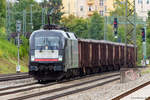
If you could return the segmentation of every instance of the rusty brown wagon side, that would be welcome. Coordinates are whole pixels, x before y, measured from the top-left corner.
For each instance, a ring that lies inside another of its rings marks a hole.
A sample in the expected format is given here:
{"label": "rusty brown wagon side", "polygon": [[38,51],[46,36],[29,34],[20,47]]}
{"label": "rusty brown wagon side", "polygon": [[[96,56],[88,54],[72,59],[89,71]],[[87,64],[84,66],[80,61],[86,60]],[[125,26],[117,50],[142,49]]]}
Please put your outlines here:
{"label": "rusty brown wagon side", "polygon": [[[78,42],[79,61],[79,67],[85,72],[89,74],[89,73],[93,73],[101,71],[115,70],[119,70],[121,66],[122,68],[124,64],[124,53],[125,45],[122,43],[117,43],[105,41],[96,40],[84,39],[79,39]],[[129,68],[129,66],[131,67],[135,61],[133,60],[134,56],[134,48],[131,46],[127,46],[127,63]]]}

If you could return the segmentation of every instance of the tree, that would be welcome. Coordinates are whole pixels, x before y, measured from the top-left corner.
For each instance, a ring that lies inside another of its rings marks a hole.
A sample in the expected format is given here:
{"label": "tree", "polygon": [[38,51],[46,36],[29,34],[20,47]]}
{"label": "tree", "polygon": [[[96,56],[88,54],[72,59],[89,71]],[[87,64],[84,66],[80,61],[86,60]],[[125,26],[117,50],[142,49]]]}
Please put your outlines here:
{"label": "tree", "polygon": [[5,17],[6,13],[6,4],[5,0],[1,0],[0,3],[0,28],[5,26],[5,19],[6,15]]}
{"label": "tree", "polygon": [[70,31],[75,33],[79,38],[86,38],[99,39],[103,39],[103,25],[104,27],[103,19],[98,13],[94,13],[93,16],[89,17],[91,18],[87,18],[85,19],[80,17],[76,17],[72,15],[71,15],[68,17],[63,17],[61,21],[61,23],[65,26],[70,29]]}
{"label": "tree", "polygon": [[115,8],[116,9],[110,12],[110,16],[125,16],[125,11],[126,7],[125,4],[125,0],[121,2],[121,0],[115,0],[115,7],[114,5]]}
{"label": "tree", "polygon": [[40,6],[37,2],[34,1],[36,0],[18,0],[18,2],[15,2],[11,8],[12,12],[15,12],[11,15],[13,19],[11,22],[12,24],[11,23],[11,28],[12,32],[15,32],[16,28],[15,26],[16,24],[16,20],[21,20],[21,21],[23,25],[23,10],[26,10],[26,28],[27,32],[31,32],[32,28],[31,30],[31,25],[30,18],[31,20],[30,15],[31,7],[32,5],[32,13],[33,17],[32,15],[33,26],[33,30],[35,30],[40,29],[40,28],[42,24],[41,21],[42,23],[41,19],[42,17],[41,13],[42,15],[42,10]]}
{"label": "tree", "polygon": [[63,17],[61,21],[61,24],[68,28],[69,30],[69,31],[73,32],[78,36],[76,37],[83,38],[88,38],[89,37],[88,30],[88,19],[85,19],[73,16],[73,15],[68,16],[70,17]]}
{"label": "tree", "polygon": [[149,51],[150,47],[150,44],[149,46],[150,42],[150,10],[148,13],[147,25],[148,23],[147,28],[146,36],[147,48],[147,57],[150,58],[150,49]]}
{"label": "tree", "polygon": [[63,9],[62,0],[49,0],[48,5],[48,13],[52,18],[52,23],[58,24],[61,19],[61,17],[64,13],[60,11]]}
{"label": "tree", "polygon": [[95,12],[91,18],[90,17],[90,21],[88,25],[88,33],[90,34],[90,38],[97,39],[103,39],[103,28],[104,24],[103,19],[99,14]]}
{"label": "tree", "polygon": [[5,25],[6,21],[5,23],[6,13],[6,4],[5,0],[1,0],[0,3],[0,35],[5,35]]}

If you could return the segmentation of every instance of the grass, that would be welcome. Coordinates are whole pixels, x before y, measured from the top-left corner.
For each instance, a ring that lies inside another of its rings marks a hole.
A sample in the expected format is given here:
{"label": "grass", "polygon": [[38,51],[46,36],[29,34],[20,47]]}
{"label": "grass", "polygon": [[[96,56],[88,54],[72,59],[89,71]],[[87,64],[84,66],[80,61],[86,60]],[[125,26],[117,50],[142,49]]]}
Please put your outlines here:
{"label": "grass", "polygon": [[[0,39],[0,74],[1,74],[15,73],[16,72],[17,60],[17,46],[10,42],[4,39]],[[20,50],[20,54],[22,58],[21,59],[20,63],[21,67],[21,72],[27,72],[28,70],[27,64],[28,62],[28,57],[27,53],[23,53],[27,51],[26,49],[26,51],[21,48]]]}
{"label": "grass", "polygon": [[150,65],[149,65],[145,68],[143,68],[145,69],[141,71],[142,76],[143,74],[147,74],[150,73]]}

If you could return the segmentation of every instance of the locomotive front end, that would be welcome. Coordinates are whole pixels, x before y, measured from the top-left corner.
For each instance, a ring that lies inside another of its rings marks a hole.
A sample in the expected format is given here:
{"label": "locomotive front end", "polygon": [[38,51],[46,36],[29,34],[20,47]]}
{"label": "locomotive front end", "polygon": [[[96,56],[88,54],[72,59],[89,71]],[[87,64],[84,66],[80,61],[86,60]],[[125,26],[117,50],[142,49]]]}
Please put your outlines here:
{"label": "locomotive front end", "polygon": [[36,79],[41,80],[54,80],[58,79],[62,77],[64,72],[64,45],[65,39],[62,34],[61,32],[53,30],[41,30],[33,32],[30,38],[30,53],[29,70],[29,74],[35,77]]}

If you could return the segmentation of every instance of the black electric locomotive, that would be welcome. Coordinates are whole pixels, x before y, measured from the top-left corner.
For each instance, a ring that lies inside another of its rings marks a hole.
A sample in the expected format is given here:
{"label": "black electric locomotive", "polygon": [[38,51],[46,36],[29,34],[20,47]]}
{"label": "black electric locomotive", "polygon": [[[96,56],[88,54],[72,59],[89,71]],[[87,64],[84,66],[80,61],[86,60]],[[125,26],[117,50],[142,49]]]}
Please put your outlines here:
{"label": "black electric locomotive", "polygon": [[[36,79],[41,80],[53,80],[62,79],[60,78],[64,77],[64,72],[68,69],[64,66],[69,66],[69,69],[71,66],[68,64],[71,62],[69,62],[71,50],[71,47],[75,51],[79,50],[77,49],[77,40],[73,33],[65,33],[64,31],[58,30],[38,30],[34,32],[33,32],[31,36],[30,37],[30,49],[29,70],[29,74],[34,76]],[[79,58],[75,57],[76,59],[72,59],[74,60],[74,65],[73,67],[77,67],[77,60]],[[76,52],[74,52],[74,56],[78,56]],[[76,45],[74,45],[74,49],[71,45],[73,45],[72,43],[76,44]],[[71,42],[68,41],[73,41]],[[68,53],[65,53],[66,52]]]}

